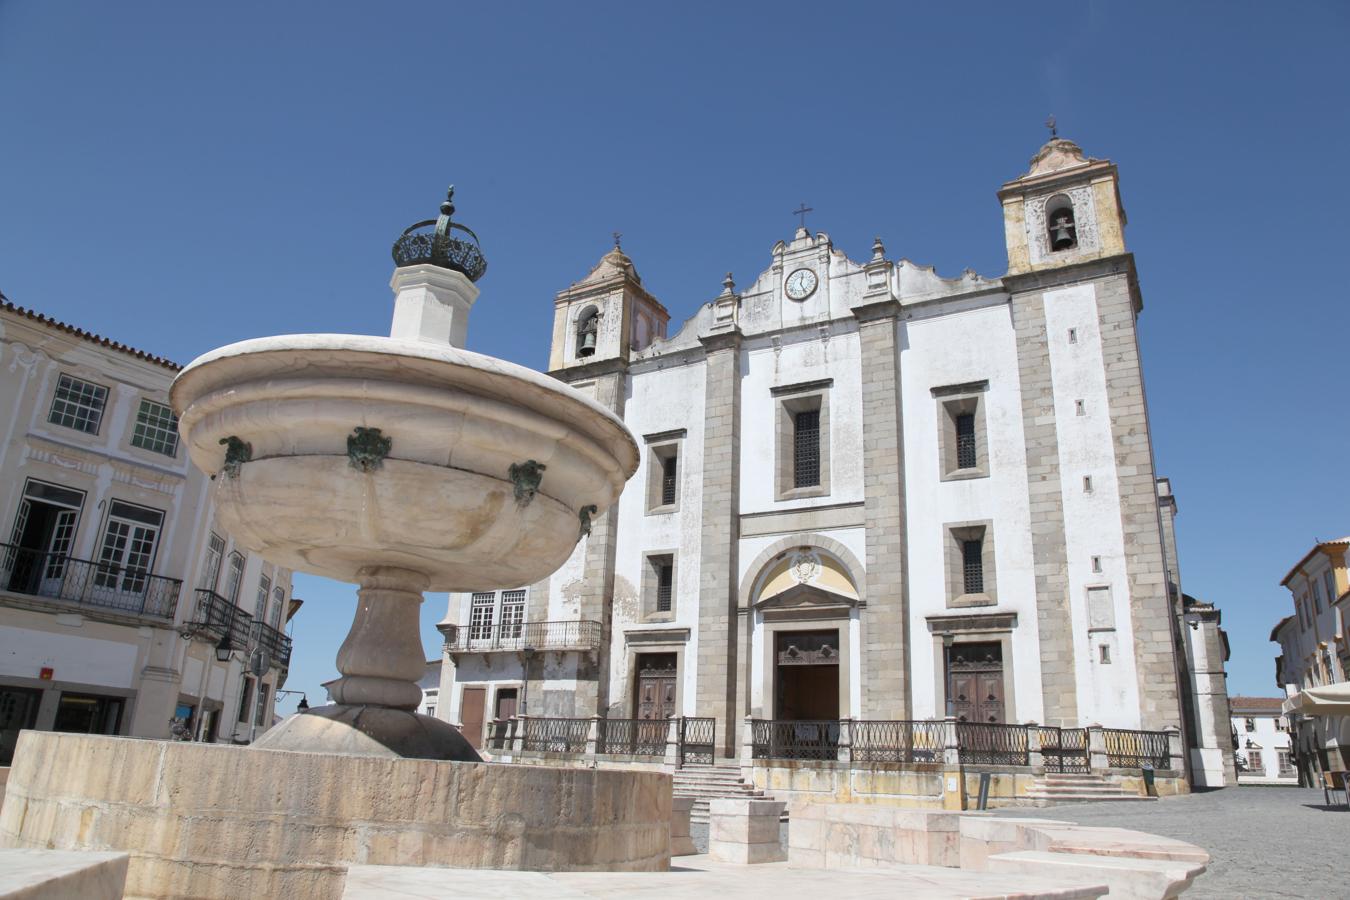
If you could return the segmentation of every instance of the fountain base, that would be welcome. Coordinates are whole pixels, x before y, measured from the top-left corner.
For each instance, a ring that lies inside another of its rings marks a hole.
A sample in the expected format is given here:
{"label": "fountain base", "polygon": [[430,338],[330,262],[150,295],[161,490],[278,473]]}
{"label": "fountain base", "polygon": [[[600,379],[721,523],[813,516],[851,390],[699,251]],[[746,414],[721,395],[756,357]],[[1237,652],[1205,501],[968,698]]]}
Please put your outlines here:
{"label": "fountain base", "polygon": [[255,749],[341,754],[395,758],[480,762],[481,757],[458,730],[442,720],[406,710],[380,706],[334,704],[315,708],[293,716],[269,730],[252,745]]}

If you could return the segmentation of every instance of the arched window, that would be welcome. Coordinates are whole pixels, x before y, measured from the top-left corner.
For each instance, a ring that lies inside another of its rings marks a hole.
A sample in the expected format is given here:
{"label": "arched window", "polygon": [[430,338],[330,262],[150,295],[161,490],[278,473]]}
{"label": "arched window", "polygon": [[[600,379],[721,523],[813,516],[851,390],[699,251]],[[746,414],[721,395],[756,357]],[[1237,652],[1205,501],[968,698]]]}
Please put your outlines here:
{"label": "arched window", "polygon": [[597,309],[592,306],[583,311],[579,318],[576,333],[577,337],[576,352],[576,357],[586,357],[594,354],[596,349],[599,313]]}
{"label": "arched window", "polygon": [[1051,250],[1056,251],[1071,249],[1077,246],[1077,238],[1075,218],[1072,202],[1066,195],[1058,194],[1047,200],[1045,208],[1045,219]]}

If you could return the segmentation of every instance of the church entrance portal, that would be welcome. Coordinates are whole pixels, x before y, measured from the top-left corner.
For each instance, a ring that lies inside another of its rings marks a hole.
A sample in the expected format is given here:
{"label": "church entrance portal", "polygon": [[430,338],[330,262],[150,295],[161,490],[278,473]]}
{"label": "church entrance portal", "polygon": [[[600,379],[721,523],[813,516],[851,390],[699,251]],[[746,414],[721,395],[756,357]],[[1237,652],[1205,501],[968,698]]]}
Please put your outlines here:
{"label": "church entrance portal", "polygon": [[1005,718],[1002,646],[999,642],[951,644],[946,649],[946,682],[948,713],[961,722],[984,723],[1003,723]]}
{"label": "church entrance portal", "polygon": [[835,720],[839,718],[839,631],[833,630],[778,632],[775,637],[775,718],[781,720]]}
{"label": "church entrance portal", "polygon": [[666,720],[676,715],[676,684],[677,674],[676,655],[672,653],[659,654],[640,654],[637,659],[636,697],[635,702],[636,718],[642,720]]}

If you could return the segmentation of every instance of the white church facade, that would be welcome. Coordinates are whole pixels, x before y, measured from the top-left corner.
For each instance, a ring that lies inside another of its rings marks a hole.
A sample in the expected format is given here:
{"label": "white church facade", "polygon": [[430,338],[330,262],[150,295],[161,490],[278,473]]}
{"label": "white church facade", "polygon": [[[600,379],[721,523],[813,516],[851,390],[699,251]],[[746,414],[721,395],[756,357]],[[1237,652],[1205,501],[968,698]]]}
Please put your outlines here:
{"label": "white church facade", "polygon": [[731,282],[678,330],[617,245],[582,281],[557,294],[549,372],[621,415],[640,445],[643,463],[616,506],[595,521],[569,561],[546,582],[450,598],[438,712],[481,741],[486,722],[518,716],[714,719],[720,756],[737,754],[744,719],[801,721],[934,719],[1153,730],[1183,728],[1182,670],[1136,330],[1142,305],[1113,163],[1086,158],[1074,143],[1054,138],[1035,155],[1029,172],[1001,188],[1009,264],[1001,278],[942,278],[926,267],[889,260],[879,239],[866,261],[852,261],[824,234],[802,229],[772,248],[767,268],[745,288]]}

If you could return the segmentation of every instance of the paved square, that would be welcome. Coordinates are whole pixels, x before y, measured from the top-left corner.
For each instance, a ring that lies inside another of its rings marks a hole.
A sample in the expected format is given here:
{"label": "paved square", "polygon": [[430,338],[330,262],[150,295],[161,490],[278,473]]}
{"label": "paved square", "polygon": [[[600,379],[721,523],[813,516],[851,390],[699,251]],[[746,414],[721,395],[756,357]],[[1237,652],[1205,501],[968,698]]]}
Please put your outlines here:
{"label": "paved square", "polygon": [[1350,881],[1345,868],[1346,851],[1350,844],[1350,814],[1342,807],[1327,809],[1322,791],[1288,787],[1242,786],[1145,803],[1096,803],[1029,810],[1019,809],[999,810],[1001,814],[1050,818],[1084,824],[1129,828],[1187,841],[1211,853],[1210,869],[1182,896],[1189,900],[1204,898],[1318,898],[1350,897]]}

